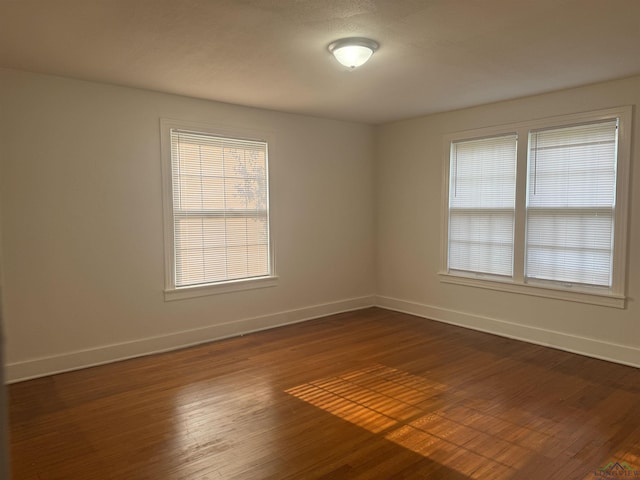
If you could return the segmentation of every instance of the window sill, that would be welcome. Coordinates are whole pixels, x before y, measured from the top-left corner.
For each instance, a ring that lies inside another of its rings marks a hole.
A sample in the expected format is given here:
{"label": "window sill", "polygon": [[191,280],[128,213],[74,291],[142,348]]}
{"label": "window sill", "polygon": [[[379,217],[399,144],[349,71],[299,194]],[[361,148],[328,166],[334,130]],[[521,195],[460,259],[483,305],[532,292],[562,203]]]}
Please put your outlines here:
{"label": "window sill", "polygon": [[164,290],[165,301],[169,301],[228,293],[276,286],[278,282],[278,277],[273,276],[263,277],[230,281],[213,284],[201,285],[196,286],[167,289]]}
{"label": "window sill", "polygon": [[499,291],[543,297],[581,303],[624,309],[625,307],[625,297],[611,293],[605,290],[583,288],[585,289],[565,289],[549,285],[533,284],[529,283],[525,284],[513,283],[509,281],[498,280],[451,274],[444,272],[439,273],[440,282],[482,288]]}

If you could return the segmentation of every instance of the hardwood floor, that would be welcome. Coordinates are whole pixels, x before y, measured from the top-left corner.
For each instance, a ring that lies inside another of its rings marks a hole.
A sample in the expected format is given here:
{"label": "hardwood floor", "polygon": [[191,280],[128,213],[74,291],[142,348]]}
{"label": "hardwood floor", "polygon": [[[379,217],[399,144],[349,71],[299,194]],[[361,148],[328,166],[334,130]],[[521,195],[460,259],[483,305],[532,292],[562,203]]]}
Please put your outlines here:
{"label": "hardwood floor", "polygon": [[15,480],[83,479],[169,480],[257,479],[575,479],[618,478],[597,470],[617,461],[626,478],[640,478],[640,430],[640,370],[378,309],[338,315],[165,354],[156,355],[15,384],[9,387],[12,463]]}

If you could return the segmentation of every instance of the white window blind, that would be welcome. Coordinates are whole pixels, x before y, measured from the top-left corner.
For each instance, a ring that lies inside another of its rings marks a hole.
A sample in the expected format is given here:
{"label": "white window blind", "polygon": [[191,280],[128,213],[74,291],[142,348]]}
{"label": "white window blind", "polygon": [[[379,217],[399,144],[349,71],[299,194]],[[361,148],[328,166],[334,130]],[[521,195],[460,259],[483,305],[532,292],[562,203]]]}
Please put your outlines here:
{"label": "white window blind", "polygon": [[269,236],[268,187],[267,174],[267,142],[232,139],[197,132],[170,129],[175,287],[184,287],[258,277],[268,276],[271,272]]}
{"label": "white window blind", "polygon": [[517,135],[508,135],[467,141],[452,142],[450,164],[448,266],[449,270],[455,270],[505,276],[512,276],[513,271],[516,168]]}
{"label": "white window blind", "polygon": [[600,122],[530,132],[528,193],[527,197],[526,278],[601,286],[612,286],[613,249],[616,188],[617,138],[617,119]]}

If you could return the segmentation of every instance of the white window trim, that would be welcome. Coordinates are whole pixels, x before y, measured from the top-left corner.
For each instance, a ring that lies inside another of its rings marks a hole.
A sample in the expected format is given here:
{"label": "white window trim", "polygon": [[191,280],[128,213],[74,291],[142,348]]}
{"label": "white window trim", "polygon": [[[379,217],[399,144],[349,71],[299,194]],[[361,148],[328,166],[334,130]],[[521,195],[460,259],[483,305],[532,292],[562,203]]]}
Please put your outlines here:
{"label": "white window trim", "polygon": [[275,142],[274,134],[268,131],[207,124],[167,118],[160,118],[160,127],[163,198],[165,277],[164,294],[165,301],[176,300],[276,286],[279,282],[276,273],[274,230],[274,217],[271,200],[273,184],[271,172],[273,163],[269,162],[268,180],[269,184],[269,199],[268,197],[271,274],[267,276],[225,281],[207,284],[182,287],[176,287],[175,282],[174,237],[172,179],[171,158],[171,129],[181,129],[209,133],[213,135],[248,140],[260,140],[268,143],[270,157],[273,153]]}
{"label": "white window trim", "polygon": [[[439,275],[441,282],[570,301],[625,309],[626,301],[626,263],[629,214],[628,208],[632,107],[622,106],[613,108],[521,122],[514,124],[481,128],[451,133],[445,136],[443,146],[443,157],[441,233],[440,270]],[[574,285],[566,286],[553,282],[525,280],[524,269],[525,243],[527,164],[529,131],[541,128],[554,127],[619,118],[618,137],[618,157],[616,187],[616,202],[614,240],[613,276],[611,288],[603,288]],[[450,155],[452,142],[514,133],[518,135],[517,160],[516,215],[514,237],[514,269],[513,278],[503,278],[487,275],[448,271],[448,220]]]}

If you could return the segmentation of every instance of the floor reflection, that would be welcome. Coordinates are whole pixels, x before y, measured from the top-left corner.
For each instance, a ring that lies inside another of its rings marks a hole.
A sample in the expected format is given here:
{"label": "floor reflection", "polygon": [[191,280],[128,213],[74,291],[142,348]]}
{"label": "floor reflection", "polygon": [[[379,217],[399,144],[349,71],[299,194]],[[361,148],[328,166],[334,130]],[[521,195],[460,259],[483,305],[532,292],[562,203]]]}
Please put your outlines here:
{"label": "floor reflection", "polygon": [[175,396],[175,410],[174,414],[176,426],[172,451],[176,452],[171,466],[172,478],[207,480],[214,479],[241,478],[243,469],[252,462],[259,463],[267,470],[270,459],[276,455],[275,446],[261,440],[261,435],[277,426],[277,420],[269,409],[264,407],[273,401],[273,386],[268,382],[253,378],[241,382],[235,377],[228,380],[220,379],[188,385]]}

